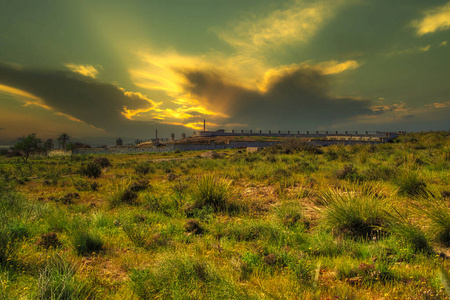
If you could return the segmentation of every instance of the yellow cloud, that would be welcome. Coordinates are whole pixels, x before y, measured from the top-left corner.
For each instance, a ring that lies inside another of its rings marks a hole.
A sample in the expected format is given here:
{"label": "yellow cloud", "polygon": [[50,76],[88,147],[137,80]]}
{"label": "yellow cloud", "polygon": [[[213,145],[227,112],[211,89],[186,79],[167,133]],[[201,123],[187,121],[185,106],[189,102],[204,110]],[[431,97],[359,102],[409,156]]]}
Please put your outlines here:
{"label": "yellow cloud", "polygon": [[343,72],[348,70],[357,69],[360,65],[357,61],[351,60],[340,62],[333,60],[316,64],[305,62],[306,63],[288,65],[270,69],[265,72],[262,82],[258,86],[259,91],[263,93],[267,91],[271,83],[278,79],[302,69],[309,69],[314,70],[324,75],[335,75]]}
{"label": "yellow cloud", "polygon": [[69,68],[72,71],[76,73],[78,73],[84,76],[94,78],[94,80],[99,73],[99,72],[94,66],[90,65],[78,65],[71,63],[67,64],[64,65]]}
{"label": "yellow cloud", "polygon": [[429,43],[429,45],[418,47],[416,47],[409,49],[398,51],[390,52],[386,54],[387,56],[400,55],[407,54],[422,53],[427,52],[431,49],[431,45]]}
{"label": "yellow cloud", "polygon": [[442,6],[436,7],[432,9],[425,12],[425,17],[421,20],[417,20],[412,23],[413,26],[416,27],[418,36],[422,36],[440,30],[445,30],[450,28],[450,1],[448,3]]}
{"label": "yellow cloud", "polygon": [[450,107],[450,101],[446,101],[448,102],[439,102],[430,104],[429,106],[432,106],[436,108],[443,108]]}
{"label": "yellow cloud", "polygon": [[441,42],[439,46],[446,46],[447,45],[447,41],[442,41],[444,42]]}
{"label": "yellow cloud", "polygon": [[0,92],[3,92],[11,95],[20,97],[24,104],[24,106],[34,105],[39,106],[46,109],[51,110],[51,107],[45,104],[42,100],[42,99],[32,94],[22,90],[0,84]]}
{"label": "yellow cloud", "polygon": [[240,23],[229,30],[218,32],[219,37],[244,52],[256,52],[267,47],[279,46],[296,42],[306,42],[315,34],[325,21],[330,19],[336,12],[337,8],[342,5],[346,1],[338,0],[326,0],[311,2],[297,0],[292,2],[288,6],[282,9],[276,10],[265,16]]}

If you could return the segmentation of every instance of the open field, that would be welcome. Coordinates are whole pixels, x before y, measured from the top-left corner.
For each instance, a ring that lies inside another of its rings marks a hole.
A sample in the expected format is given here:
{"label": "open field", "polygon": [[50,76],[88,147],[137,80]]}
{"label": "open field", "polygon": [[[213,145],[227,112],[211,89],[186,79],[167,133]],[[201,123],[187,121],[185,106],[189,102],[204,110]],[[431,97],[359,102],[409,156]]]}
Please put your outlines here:
{"label": "open field", "polygon": [[318,149],[293,141],[281,146],[250,154],[238,149],[214,152],[210,156],[200,152],[128,155],[56,157],[51,158],[33,157],[25,164],[18,158],[0,157],[0,299],[398,299],[448,299],[445,289],[450,287],[447,279],[450,262],[450,132],[406,134],[387,144],[346,146],[336,145]]}

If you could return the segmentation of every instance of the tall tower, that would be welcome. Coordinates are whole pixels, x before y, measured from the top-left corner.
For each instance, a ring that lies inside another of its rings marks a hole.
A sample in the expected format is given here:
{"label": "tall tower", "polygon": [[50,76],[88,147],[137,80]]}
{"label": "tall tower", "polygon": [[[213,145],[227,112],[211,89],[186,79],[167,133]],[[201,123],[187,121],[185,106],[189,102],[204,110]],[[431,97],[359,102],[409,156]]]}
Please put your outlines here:
{"label": "tall tower", "polygon": [[156,128],[156,136],[155,138],[157,141],[158,137],[158,132]]}
{"label": "tall tower", "polygon": [[206,131],[206,120],[204,118],[204,131]]}

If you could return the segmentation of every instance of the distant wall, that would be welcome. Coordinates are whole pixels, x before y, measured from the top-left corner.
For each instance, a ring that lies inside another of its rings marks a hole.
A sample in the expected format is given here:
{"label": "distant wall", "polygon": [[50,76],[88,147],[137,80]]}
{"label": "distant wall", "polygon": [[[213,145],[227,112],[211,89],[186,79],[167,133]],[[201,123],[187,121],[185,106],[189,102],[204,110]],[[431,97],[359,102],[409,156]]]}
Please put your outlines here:
{"label": "distant wall", "polygon": [[[127,154],[150,153],[161,153],[179,151],[189,151],[212,150],[235,148],[244,148],[251,147],[262,148],[281,143],[280,141],[229,141],[229,143],[219,144],[212,142],[208,144],[167,144],[166,146],[158,147],[137,147],[131,146],[127,147],[99,148],[74,149],[74,154],[94,155],[95,154]],[[342,144],[346,145],[361,144],[372,144],[381,143],[381,141],[349,140],[334,141],[332,140],[314,140],[309,144],[321,146],[326,146],[334,144]],[[58,152],[63,150],[54,150]]]}

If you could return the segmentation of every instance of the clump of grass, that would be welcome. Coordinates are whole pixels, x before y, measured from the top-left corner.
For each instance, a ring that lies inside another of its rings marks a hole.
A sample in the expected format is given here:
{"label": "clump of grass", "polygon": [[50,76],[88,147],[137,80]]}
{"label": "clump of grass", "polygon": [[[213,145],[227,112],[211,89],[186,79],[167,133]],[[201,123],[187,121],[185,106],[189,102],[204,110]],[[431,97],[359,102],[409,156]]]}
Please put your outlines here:
{"label": "clump of grass", "polygon": [[201,226],[199,221],[194,219],[191,219],[187,220],[184,226],[186,232],[197,235],[198,234],[202,234],[204,231],[203,227]]}
{"label": "clump of grass", "polygon": [[169,257],[165,257],[160,260],[156,266],[150,269],[136,270],[132,270],[130,277],[133,291],[139,299],[183,299],[187,298],[192,299],[243,299],[246,295],[241,292],[239,287],[234,285],[210,264],[202,260],[183,255],[176,255]]}
{"label": "clump of grass", "polygon": [[135,224],[123,224],[122,228],[126,234],[136,247],[144,247],[148,241],[148,237],[149,233],[147,229],[140,226],[136,226]]}
{"label": "clump of grass", "polygon": [[97,163],[91,162],[87,164],[82,166],[78,171],[80,175],[85,176],[91,178],[97,178],[101,175],[102,171],[100,166]]}
{"label": "clump of grass", "polygon": [[231,181],[226,179],[217,177],[217,176],[208,174],[203,176],[198,182],[195,188],[193,193],[194,203],[194,208],[201,208],[206,206],[210,206],[216,211],[225,211],[229,208],[230,201],[233,195],[231,188]]}
{"label": "clump of grass", "polygon": [[352,237],[367,238],[372,238],[378,235],[388,224],[390,219],[389,206],[386,199],[381,199],[372,194],[359,194],[353,191],[344,191],[330,190],[319,193],[319,202],[325,205],[318,208],[322,216],[322,224],[325,228],[330,230],[337,234],[341,233]]}
{"label": "clump of grass", "polygon": [[432,233],[435,237],[437,241],[448,247],[450,246],[450,210],[440,194],[437,192],[428,192],[426,199],[422,200],[419,205],[418,209],[421,214],[425,214],[428,218],[431,226],[429,226]]}
{"label": "clump of grass", "polygon": [[57,234],[53,232],[49,232],[51,233],[42,234],[36,243],[36,245],[40,246],[47,249],[51,248],[55,248],[61,245],[62,244],[59,240]]}
{"label": "clump of grass", "polygon": [[70,227],[70,237],[72,245],[78,254],[85,256],[93,254],[98,253],[103,250],[103,242],[99,235],[94,231],[89,229],[90,225],[87,221],[79,219],[75,219],[72,223]]}
{"label": "clump of grass", "polygon": [[398,193],[403,196],[415,197],[426,196],[426,189],[427,185],[426,184],[416,173],[408,172],[402,176],[397,179],[397,184],[399,187]]}
{"label": "clump of grass", "polygon": [[98,165],[102,168],[104,168],[111,167],[112,165],[110,161],[107,157],[98,157],[94,159],[93,162],[94,163]]}
{"label": "clump of grass", "polygon": [[275,208],[275,213],[276,217],[280,220],[283,225],[290,227],[297,225],[303,218],[303,210],[301,206],[298,202],[287,202]]}
{"label": "clump of grass", "polygon": [[144,163],[137,164],[134,168],[135,172],[140,175],[145,175],[149,173],[153,173],[154,172],[154,168],[148,162],[144,162]]}
{"label": "clump of grass", "polygon": [[134,205],[138,204],[138,195],[136,191],[141,189],[144,187],[141,185],[124,184],[120,185],[116,185],[109,193],[108,202],[110,208],[114,208],[118,206],[123,204],[130,205]]}
{"label": "clump of grass", "polygon": [[76,268],[75,266],[65,261],[59,256],[55,256],[48,261],[44,269],[40,271],[38,282],[38,289],[36,297],[38,299],[59,299],[63,300],[76,299],[96,299],[94,290],[85,283],[82,282],[75,278]]}
{"label": "clump of grass", "polygon": [[393,218],[391,223],[389,227],[389,232],[399,237],[412,247],[412,250],[416,253],[424,253],[429,254],[433,252],[433,250],[426,237],[425,233],[418,227],[399,215],[399,217]]}
{"label": "clump of grass", "polygon": [[339,179],[345,179],[353,181],[359,179],[361,179],[357,172],[357,169],[351,164],[347,164],[349,165],[344,165],[342,169],[337,170],[335,176]]}

